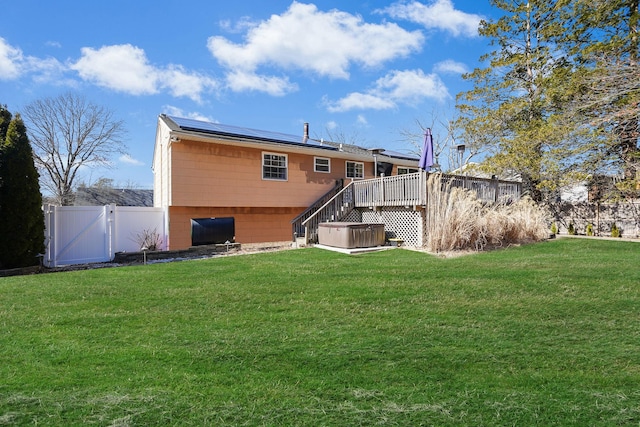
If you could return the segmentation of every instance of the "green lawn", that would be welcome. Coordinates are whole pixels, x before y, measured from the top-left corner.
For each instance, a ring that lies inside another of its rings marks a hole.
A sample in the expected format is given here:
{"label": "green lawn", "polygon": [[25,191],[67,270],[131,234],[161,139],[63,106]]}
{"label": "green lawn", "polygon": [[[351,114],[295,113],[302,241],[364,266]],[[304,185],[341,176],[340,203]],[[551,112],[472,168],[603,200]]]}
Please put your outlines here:
{"label": "green lawn", "polygon": [[640,243],[562,239],[533,245],[449,259],[403,250],[396,250],[352,256],[313,249],[30,276],[0,278],[0,425],[94,425],[335,426],[372,425],[436,426],[553,425],[601,426],[640,425]]}

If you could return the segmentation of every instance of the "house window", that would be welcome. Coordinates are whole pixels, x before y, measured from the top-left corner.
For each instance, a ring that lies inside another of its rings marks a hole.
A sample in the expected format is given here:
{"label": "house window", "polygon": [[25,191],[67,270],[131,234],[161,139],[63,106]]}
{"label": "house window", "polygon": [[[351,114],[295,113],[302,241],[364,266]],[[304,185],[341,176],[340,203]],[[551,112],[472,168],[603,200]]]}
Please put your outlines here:
{"label": "house window", "polygon": [[399,175],[407,174],[419,172],[419,169],[415,168],[403,167],[398,167],[397,170],[398,170],[397,173]]}
{"label": "house window", "polygon": [[364,178],[364,163],[360,162],[355,162],[347,161],[346,164],[346,177],[349,178]]}
{"label": "house window", "polygon": [[330,171],[330,159],[326,158],[316,157],[314,159],[314,171],[317,172],[329,173]]}
{"label": "house window", "polygon": [[287,156],[282,154],[267,153],[263,153],[263,160],[262,165],[263,175],[263,179],[272,180],[287,180]]}

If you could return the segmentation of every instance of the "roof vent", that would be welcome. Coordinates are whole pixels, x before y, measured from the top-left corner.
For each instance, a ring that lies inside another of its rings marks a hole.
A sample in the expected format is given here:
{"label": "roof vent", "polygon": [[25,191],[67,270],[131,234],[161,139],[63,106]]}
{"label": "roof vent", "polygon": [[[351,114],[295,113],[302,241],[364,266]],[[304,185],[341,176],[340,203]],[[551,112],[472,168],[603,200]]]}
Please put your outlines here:
{"label": "roof vent", "polygon": [[306,143],[309,138],[309,123],[305,122],[303,126],[303,142]]}

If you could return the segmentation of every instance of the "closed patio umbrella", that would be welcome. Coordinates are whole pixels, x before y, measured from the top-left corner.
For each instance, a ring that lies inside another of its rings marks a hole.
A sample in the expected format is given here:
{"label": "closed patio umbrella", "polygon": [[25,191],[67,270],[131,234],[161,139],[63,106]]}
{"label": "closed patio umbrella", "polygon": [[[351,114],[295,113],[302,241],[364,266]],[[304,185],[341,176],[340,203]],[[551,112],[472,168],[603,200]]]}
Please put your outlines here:
{"label": "closed patio umbrella", "polygon": [[425,132],[425,138],[418,167],[428,172],[434,164],[433,140],[430,128],[427,128]]}

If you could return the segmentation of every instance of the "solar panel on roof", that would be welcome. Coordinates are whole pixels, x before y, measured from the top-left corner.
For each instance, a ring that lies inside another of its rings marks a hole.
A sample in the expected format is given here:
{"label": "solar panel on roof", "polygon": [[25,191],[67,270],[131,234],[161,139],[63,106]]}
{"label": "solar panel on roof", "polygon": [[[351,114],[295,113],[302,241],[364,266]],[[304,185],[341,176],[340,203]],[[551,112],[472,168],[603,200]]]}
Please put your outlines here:
{"label": "solar panel on roof", "polygon": [[172,120],[183,130],[208,133],[229,136],[237,136],[264,141],[276,142],[292,144],[308,145],[331,150],[335,150],[335,148],[320,144],[319,142],[309,139],[305,142],[302,135],[294,135],[276,132],[260,130],[242,127],[209,122],[171,116],[167,116]]}
{"label": "solar panel on roof", "polygon": [[409,153],[408,154],[395,151],[387,150],[386,150],[381,154],[383,154],[390,157],[398,158],[410,160],[419,160],[419,156]]}

